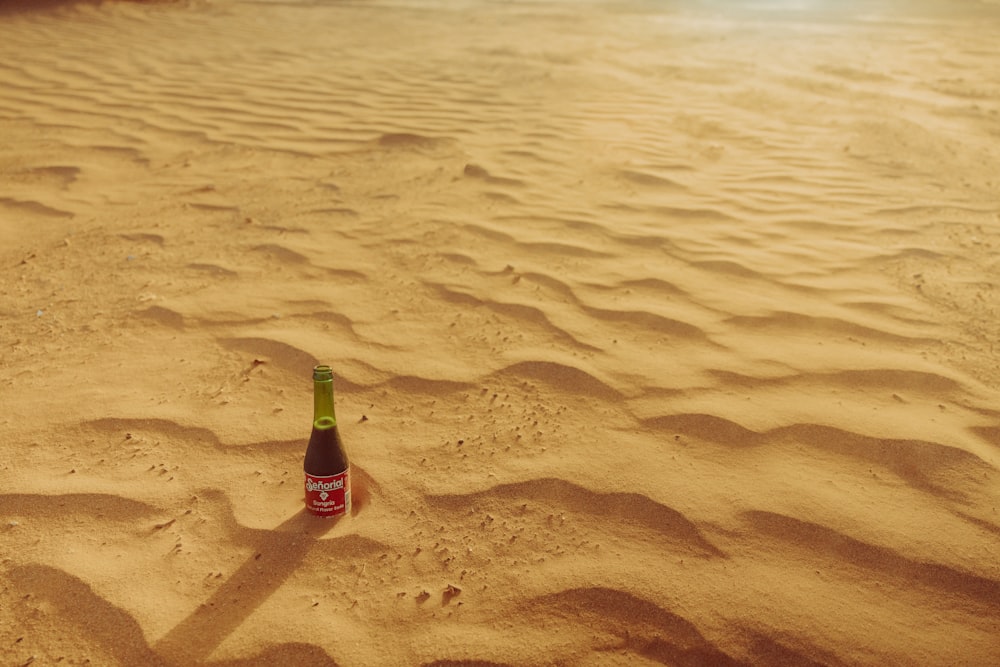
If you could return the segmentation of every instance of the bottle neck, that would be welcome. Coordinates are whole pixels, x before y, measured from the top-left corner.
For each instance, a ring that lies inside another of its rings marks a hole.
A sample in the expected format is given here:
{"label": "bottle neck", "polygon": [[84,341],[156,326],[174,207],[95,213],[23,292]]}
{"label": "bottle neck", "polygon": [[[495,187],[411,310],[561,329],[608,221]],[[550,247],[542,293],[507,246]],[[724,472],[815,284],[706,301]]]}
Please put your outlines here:
{"label": "bottle neck", "polygon": [[333,383],[332,379],[314,379],[314,427],[322,429],[328,429],[337,425],[334,406]]}

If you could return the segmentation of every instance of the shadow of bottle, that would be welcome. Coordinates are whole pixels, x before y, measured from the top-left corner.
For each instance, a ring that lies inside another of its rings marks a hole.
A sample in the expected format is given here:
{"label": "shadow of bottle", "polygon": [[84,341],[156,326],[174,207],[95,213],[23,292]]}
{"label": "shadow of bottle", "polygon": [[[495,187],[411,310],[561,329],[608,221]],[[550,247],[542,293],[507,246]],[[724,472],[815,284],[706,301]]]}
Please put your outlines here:
{"label": "shadow of bottle", "polygon": [[[253,533],[247,541],[255,545],[255,552],[203,603],[154,645],[154,650],[166,663],[179,665],[201,663],[262,604],[278,589],[299,566],[316,543],[347,517],[322,518],[311,515],[303,508],[273,529],[265,530],[243,529]],[[363,501],[353,506],[352,517],[367,502],[367,494],[362,492]]]}

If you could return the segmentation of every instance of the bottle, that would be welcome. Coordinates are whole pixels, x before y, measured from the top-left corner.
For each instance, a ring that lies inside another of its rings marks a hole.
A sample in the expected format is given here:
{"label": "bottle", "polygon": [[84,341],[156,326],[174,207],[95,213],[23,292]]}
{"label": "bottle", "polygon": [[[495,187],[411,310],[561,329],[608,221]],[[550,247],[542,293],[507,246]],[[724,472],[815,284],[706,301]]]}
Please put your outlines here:
{"label": "bottle", "polygon": [[351,505],[350,465],[337,426],[334,406],[332,369],[326,365],[318,365],[313,369],[314,392],[314,421],[304,461],[305,485],[305,500],[307,511],[315,515],[330,518],[349,514]]}

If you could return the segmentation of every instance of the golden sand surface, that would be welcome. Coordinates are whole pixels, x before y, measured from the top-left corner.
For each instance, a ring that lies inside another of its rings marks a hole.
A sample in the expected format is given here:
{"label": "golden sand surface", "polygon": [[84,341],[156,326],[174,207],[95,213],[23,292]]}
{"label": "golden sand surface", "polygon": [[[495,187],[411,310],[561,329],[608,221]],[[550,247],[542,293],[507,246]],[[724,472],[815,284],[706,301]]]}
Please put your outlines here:
{"label": "golden sand surface", "polygon": [[[1000,5],[984,2],[417,0],[222,0],[148,3],[0,0],[0,656],[2,665],[456,665],[998,665],[1000,655]],[[302,459],[311,421],[311,367],[334,366],[340,429],[353,461],[355,512],[337,523],[304,514]]]}

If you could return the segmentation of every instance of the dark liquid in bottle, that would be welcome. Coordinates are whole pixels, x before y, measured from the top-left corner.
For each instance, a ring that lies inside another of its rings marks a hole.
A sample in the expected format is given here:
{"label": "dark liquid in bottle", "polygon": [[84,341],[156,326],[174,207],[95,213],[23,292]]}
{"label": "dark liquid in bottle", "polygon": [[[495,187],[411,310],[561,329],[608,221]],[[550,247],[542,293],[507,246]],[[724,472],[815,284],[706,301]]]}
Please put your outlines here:
{"label": "dark liquid in bottle", "polygon": [[307,449],[304,464],[306,483],[306,509],[314,515],[330,517],[350,513],[350,478],[348,458],[335,423],[332,418],[319,418],[314,424]]}
{"label": "dark liquid in bottle", "polygon": [[324,476],[338,474],[348,469],[349,463],[337,426],[332,424],[332,420],[321,418],[313,426],[305,457],[304,465],[305,471],[311,474]]}

